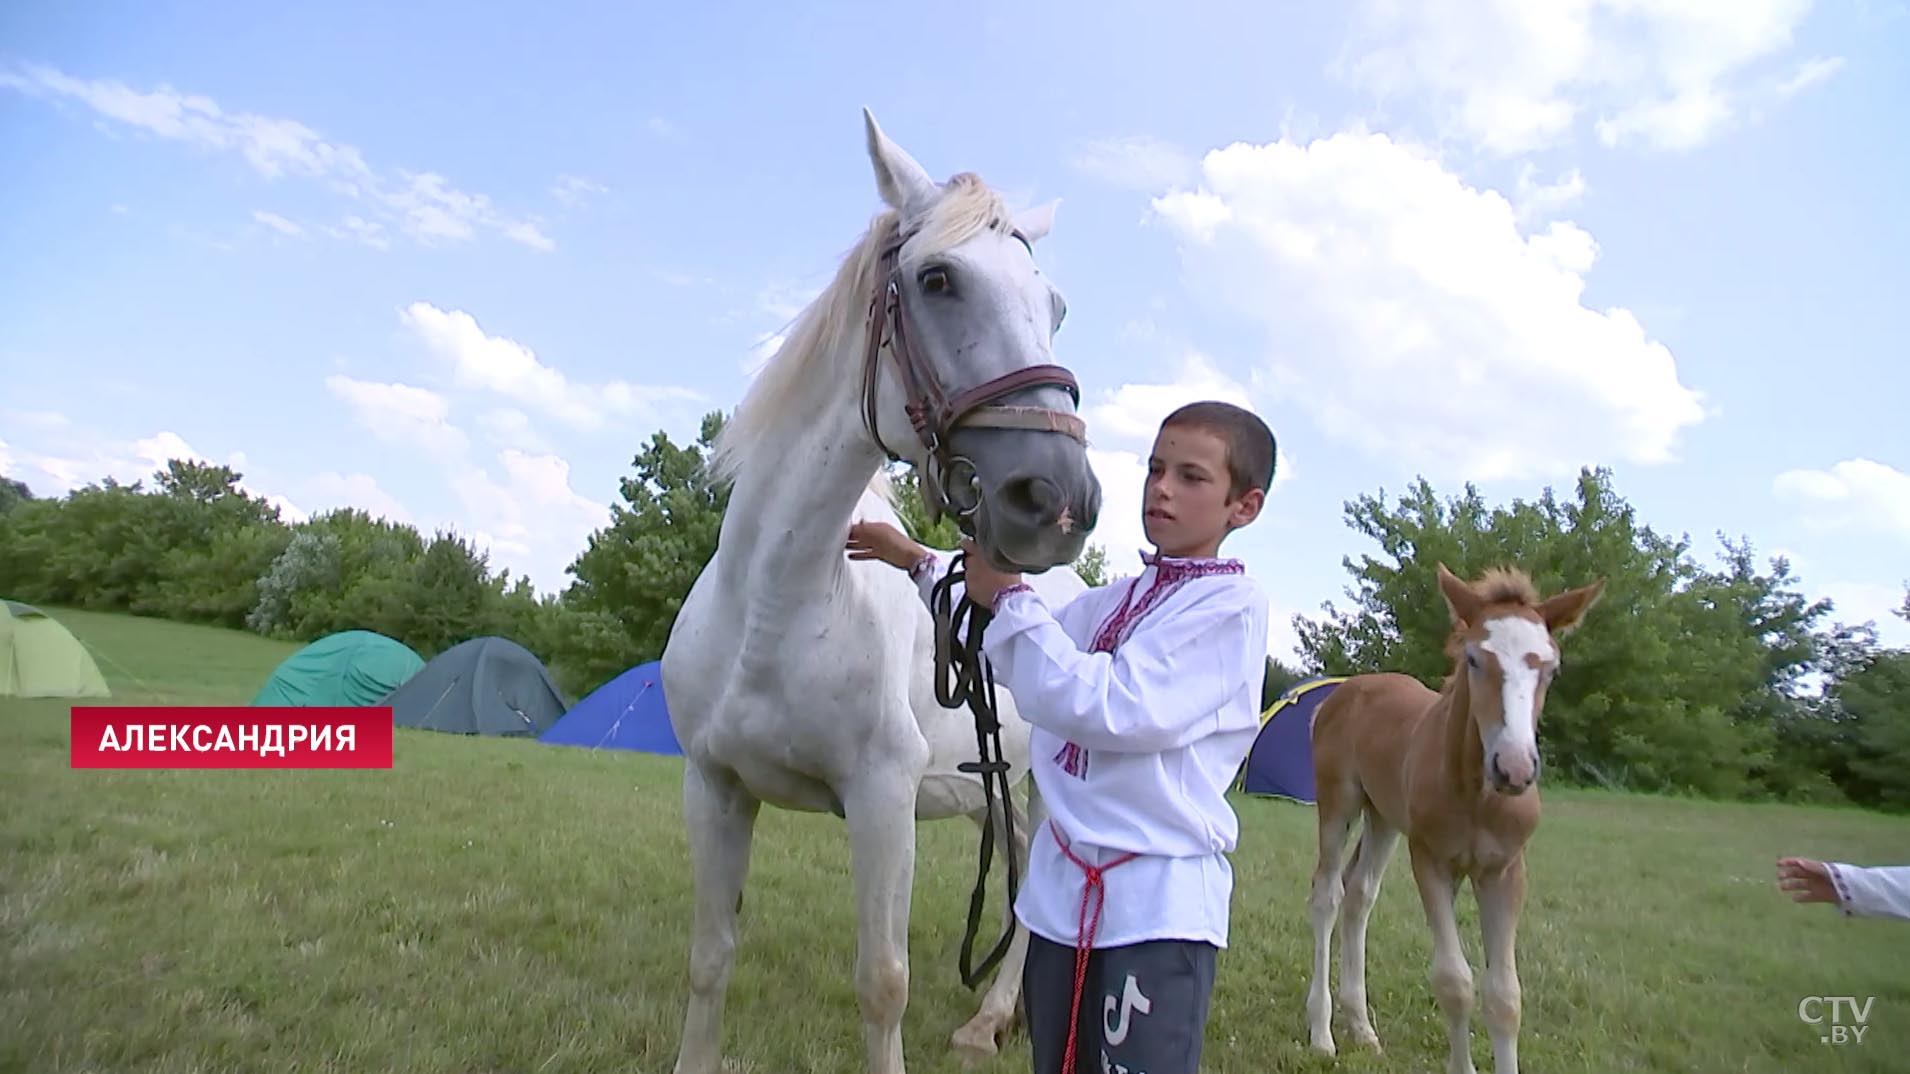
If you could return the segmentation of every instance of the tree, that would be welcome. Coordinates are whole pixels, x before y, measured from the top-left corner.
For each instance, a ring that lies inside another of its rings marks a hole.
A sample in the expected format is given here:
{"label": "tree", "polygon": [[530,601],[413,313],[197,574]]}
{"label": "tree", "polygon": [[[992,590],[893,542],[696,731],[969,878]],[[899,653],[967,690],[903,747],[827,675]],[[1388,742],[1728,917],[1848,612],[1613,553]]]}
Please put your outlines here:
{"label": "tree", "polygon": [[700,572],[716,551],[723,515],[729,501],[729,485],[715,483],[705,463],[724,422],[724,415],[717,411],[704,417],[697,444],[679,447],[661,430],[631,461],[635,473],[619,482],[623,504],[611,504],[612,522],[591,535],[584,550],[569,566],[575,580],[563,594],[567,613],[552,627],[563,650],[567,687],[600,684],[634,664],[660,658],[676,616]]}
{"label": "tree", "polygon": [[29,487],[22,482],[15,479],[0,477],[0,514],[4,514],[21,504],[31,502],[35,499]]}

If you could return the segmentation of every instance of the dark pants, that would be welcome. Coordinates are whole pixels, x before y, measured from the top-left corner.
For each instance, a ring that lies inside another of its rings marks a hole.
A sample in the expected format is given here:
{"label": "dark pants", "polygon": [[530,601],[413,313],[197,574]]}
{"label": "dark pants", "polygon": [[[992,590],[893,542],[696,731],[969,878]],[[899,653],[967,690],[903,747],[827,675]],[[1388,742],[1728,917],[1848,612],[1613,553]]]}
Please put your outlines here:
{"label": "dark pants", "polygon": [[1033,1055],[1033,1074],[1197,1074],[1215,972],[1217,948],[1199,941],[1155,941],[1095,950],[1090,955],[1081,996],[1074,1072],[1063,1072],[1076,959],[1075,948],[1031,935],[1024,973],[1023,999]]}

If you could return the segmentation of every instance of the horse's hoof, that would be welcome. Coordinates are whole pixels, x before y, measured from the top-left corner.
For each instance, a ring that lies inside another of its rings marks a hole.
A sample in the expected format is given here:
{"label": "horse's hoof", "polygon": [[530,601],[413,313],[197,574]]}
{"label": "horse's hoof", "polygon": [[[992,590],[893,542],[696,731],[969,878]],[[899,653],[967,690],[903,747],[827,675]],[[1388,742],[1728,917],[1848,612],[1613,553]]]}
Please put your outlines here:
{"label": "horse's hoof", "polygon": [[1311,1049],[1316,1052],[1328,1057],[1333,1057],[1337,1055],[1337,1049],[1331,1034],[1315,1034],[1311,1041]]}
{"label": "horse's hoof", "polygon": [[1354,1034],[1355,1039],[1358,1044],[1375,1052],[1383,1052],[1379,1038],[1375,1030],[1369,1027],[1355,1029]]}
{"label": "horse's hoof", "polygon": [[951,1036],[951,1045],[960,1060],[966,1065],[985,1062],[999,1055],[999,1047],[994,1033],[966,1024]]}

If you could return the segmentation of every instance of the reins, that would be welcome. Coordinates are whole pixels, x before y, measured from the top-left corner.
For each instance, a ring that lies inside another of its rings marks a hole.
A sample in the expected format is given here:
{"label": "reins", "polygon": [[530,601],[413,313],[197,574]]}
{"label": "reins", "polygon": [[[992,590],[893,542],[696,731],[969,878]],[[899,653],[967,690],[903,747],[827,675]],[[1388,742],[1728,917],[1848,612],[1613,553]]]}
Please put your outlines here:
{"label": "reins", "polygon": [[[935,684],[937,701],[945,708],[956,708],[965,703],[973,714],[980,759],[957,765],[960,771],[977,774],[982,779],[987,816],[981,834],[977,877],[972,892],[958,963],[964,984],[972,990],[1004,958],[1014,934],[1013,903],[1018,894],[1019,876],[1013,848],[1015,835],[1014,812],[1008,775],[1010,766],[1002,753],[996,689],[992,669],[981,652],[982,639],[992,614],[965,597],[951,608],[953,588],[965,579],[965,556],[958,552],[949,572],[934,585],[931,594],[936,666]],[[1005,839],[1008,925],[979,966],[973,965],[974,949],[986,896],[986,885],[995,844],[996,799],[999,792]],[[954,641],[967,619],[967,630],[959,645]]]}

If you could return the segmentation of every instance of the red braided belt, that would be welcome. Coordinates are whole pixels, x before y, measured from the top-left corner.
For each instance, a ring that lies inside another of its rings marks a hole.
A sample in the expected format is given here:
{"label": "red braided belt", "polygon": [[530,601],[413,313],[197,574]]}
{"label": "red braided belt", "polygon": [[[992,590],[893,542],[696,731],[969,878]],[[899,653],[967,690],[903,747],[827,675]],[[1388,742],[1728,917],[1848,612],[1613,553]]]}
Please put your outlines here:
{"label": "red braided belt", "polygon": [[1084,872],[1086,879],[1077,927],[1076,962],[1066,1048],[1062,1066],[1062,1074],[1074,1074],[1077,1045],[1078,1015],[1090,956],[1098,929],[1105,900],[1104,873],[1137,857],[1134,852],[1127,852],[1100,866],[1090,865],[1075,855],[1052,822],[1048,826],[1063,854]]}

